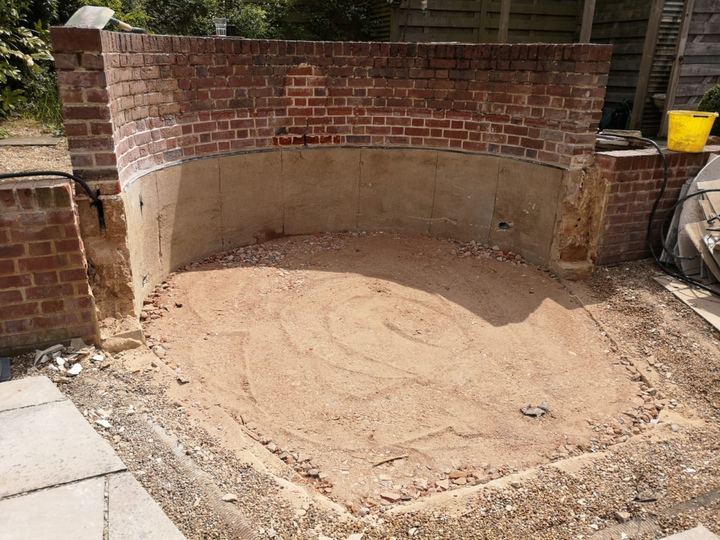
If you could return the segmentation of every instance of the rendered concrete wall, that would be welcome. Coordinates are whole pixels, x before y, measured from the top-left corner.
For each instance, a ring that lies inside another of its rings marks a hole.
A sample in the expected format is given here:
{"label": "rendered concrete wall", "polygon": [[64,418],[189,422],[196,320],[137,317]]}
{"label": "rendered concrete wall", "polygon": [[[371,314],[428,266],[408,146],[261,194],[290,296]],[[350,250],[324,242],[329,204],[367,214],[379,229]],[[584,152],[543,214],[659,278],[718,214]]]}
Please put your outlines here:
{"label": "rendered concrete wall", "polygon": [[171,271],[209,255],[279,236],[330,231],[381,231],[422,234],[491,243],[522,254],[533,263],[546,264],[557,255],[552,247],[564,193],[573,174],[562,169],[506,158],[432,150],[333,148],[317,148],[256,152],[196,160],[154,171],[135,179],[123,193],[127,223],[136,311],[140,309],[144,296]]}

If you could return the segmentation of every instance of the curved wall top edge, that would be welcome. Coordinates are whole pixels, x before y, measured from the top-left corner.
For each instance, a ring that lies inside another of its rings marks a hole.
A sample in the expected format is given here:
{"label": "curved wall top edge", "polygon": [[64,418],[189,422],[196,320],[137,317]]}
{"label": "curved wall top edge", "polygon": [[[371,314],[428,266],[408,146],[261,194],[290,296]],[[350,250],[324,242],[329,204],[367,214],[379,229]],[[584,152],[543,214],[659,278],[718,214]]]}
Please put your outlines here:
{"label": "curved wall top edge", "polygon": [[436,148],[410,147],[397,147],[336,145],[338,146],[300,146],[246,150],[198,156],[163,164],[150,168],[136,171],[122,183],[122,191],[127,190],[133,183],[147,175],[178,166],[207,159],[212,159],[252,154],[257,154],[278,152],[338,150],[386,150],[391,151],[395,150],[418,151],[434,151],[446,153],[473,156],[492,157],[509,160],[530,165],[535,165],[561,171],[570,171],[567,167],[514,157],[486,153]]}
{"label": "curved wall top edge", "polygon": [[284,148],[307,144],[323,146],[417,147],[484,153],[519,158],[567,168],[581,168],[593,156],[596,125],[604,98],[611,46],[576,44],[538,45],[297,42],[136,35],[63,27],[51,29],[60,89],[74,169],[89,180],[99,180],[104,193],[118,193],[120,181],[131,178],[139,171],[190,158],[251,149]]}

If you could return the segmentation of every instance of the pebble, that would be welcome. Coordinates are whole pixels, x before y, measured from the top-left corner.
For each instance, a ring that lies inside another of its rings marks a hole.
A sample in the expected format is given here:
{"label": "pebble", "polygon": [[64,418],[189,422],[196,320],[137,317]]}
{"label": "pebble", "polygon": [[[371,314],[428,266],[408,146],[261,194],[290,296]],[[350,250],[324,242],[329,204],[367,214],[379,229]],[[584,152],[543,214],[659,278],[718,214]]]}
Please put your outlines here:
{"label": "pebble", "polygon": [[221,500],[224,502],[236,502],[238,501],[238,497],[236,494],[232,493],[227,493],[229,494],[224,495]]}

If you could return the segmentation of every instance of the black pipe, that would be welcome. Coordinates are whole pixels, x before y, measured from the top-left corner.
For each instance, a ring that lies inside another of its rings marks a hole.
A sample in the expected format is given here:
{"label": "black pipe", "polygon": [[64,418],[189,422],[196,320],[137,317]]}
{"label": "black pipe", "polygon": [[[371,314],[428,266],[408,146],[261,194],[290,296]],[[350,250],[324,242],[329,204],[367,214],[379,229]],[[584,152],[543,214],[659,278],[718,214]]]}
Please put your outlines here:
{"label": "black pipe", "polygon": [[[604,133],[601,131],[599,135],[635,140],[639,140],[653,145],[661,158],[664,168],[664,177],[662,186],[653,206],[651,212],[649,219],[646,238],[649,249],[656,263],[665,273],[682,281],[694,285],[707,291],[716,296],[720,297],[720,292],[696,279],[689,277],[682,272],[675,272],[659,259],[655,251],[652,239],[652,231],[656,212],[669,181],[669,170],[666,158],[659,145],[653,140],[643,137],[610,133]],[[707,193],[720,191],[720,189],[711,189],[709,190],[701,190],[681,198],[677,201],[673,207],[669,210],[661,224],[660,229],[662,249],[675,259],[676,255],[667,248],[663,232],[665,224],[676,209],[689,199]]]}
{"label": "black pipe", "polygon": [[0,174],[0,180],[11,178],[19,178],[41,176],[59,176],[74,180],[84,189],[92,201],[91,206],[95,206],[97,211],[100,231],[105,233],[106,227],[104,212],[103,202],[99,197],[99,189],[95,195],[86,182],[73,174],[57,171],[35,171],[31,172],[12,173]]}

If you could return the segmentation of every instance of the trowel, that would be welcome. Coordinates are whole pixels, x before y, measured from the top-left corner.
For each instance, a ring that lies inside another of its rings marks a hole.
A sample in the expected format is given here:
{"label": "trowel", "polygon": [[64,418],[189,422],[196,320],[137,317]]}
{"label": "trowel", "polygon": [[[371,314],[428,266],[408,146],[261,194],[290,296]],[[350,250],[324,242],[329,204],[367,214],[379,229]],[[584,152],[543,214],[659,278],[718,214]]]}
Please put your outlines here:
{"label": "trowel", "polygon": [[145,34],[147,30],[140,28],[134,27],[113,17],[115,11],[107,7],[89,6],[83,6],[76,11],[65,24],[65,26],[84,28],[103,29],[109,23],[124,31]]}

